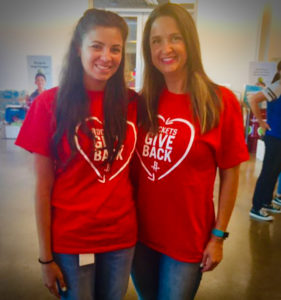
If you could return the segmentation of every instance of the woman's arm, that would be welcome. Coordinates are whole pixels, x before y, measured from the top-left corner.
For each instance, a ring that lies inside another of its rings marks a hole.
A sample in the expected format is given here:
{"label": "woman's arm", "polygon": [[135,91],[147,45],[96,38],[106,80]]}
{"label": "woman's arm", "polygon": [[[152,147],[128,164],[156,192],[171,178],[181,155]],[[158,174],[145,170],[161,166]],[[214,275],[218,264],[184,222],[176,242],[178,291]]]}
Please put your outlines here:
{"label": "woman's arm", "polygon": [[269,130],[270,130],[270,126],[263,120],[260,108],[259,107],[259,103],[267,100],[264,94],[261,91],[251,96],[249,100],[249,104],[252,111],[254,115],[257,119],[260,125],[264,130],[264,131]]}
{"label": "woman's arm", "polygon": [[[233,209],[235,202],[237,193],[239,178],[239,169],[240,165],[235,166],[235,167],[227,169],[220,169],[220,184],[219,197],[218,210],[215,228],[220,229],[218,230],[226,231]],[[208,271],[212,270],[219,264],[222,259],[223,253],[223,239],[212,235],[206,247],[203,255],[202,266],[203,266],[202,271]]]}
{"label": "woman's arm", "polygon": [[[39,247],[39,257],[42,262],[53,260],[51,240],[51,196],[54,180],[54,168],[53,161],[49,158],[35,153],[34,163],[36,179],[35,194],[35,210]],[[54,262],[47,264],[42,264],[43,283],[49,290],[53,294],[59,297],[57,285],[56,281],[58,280],[62,289],[65,289],[66,286],[64,282],[62,273],[56,263]]]}

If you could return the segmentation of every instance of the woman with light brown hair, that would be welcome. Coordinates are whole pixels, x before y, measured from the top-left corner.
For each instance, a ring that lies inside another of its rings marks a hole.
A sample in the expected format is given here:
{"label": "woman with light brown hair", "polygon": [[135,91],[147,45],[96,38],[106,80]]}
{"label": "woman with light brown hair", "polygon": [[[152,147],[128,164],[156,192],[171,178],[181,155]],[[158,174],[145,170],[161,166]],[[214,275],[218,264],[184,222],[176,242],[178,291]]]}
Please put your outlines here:
{"label": "woman with light brown hair", "polygon": [[[209,271],[215,268],[222,258],[223,241],[229,235],[226,231],[233,208],[237,192],[240,163],[248,159],[247,149],[244,141],[242,115],[238,101],[230,90],[217,85],[208,78],[202,65],[198,35],[191,15],[180,5],[169,3],[156,7],[149,17],[144,29],[143,48],[145,66],[142,96],[144,101],[140,103],[139,116],[140,127],[137,144],[137,157],[133,166],[134,182],[136,187],[137,209],[139,225],[139,242],[136,249],[132,275],[140,299],[177,300],[193,299],[200,283],[202,271]],[[220,183],[217,216],[214,212],[213,195],[214,182],[217,170],[219,171]]]}

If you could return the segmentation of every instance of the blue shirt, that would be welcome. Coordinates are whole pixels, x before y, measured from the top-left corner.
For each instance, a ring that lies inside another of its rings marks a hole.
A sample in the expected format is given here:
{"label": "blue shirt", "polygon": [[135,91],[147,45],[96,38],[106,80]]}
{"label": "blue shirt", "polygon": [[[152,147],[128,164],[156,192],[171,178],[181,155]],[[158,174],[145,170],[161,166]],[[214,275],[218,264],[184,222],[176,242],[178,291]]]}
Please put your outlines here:
{"label": "blue shirt", "polygon": [[268,101],[267,110],[267,122],[269,125],[271,129],[266,131],[266,135],[268,135],[281,139],[281,81],[279,80],[278,80],[266,88],[263,92],[266,97]]}
{"label": "blue shirt", "polygon": [[39,92],[37,88],[30,96],[29,99],[29,100],[31,104],[34,100],[39,94]]}

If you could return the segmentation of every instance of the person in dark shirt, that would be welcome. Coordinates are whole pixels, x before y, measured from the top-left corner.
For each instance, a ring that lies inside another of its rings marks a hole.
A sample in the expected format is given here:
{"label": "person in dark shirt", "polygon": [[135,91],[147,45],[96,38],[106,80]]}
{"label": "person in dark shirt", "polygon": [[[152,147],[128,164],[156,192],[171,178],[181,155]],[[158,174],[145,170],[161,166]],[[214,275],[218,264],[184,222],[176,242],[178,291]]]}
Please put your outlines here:
{"label": "person in dark shirt", "polygon": [[[281,60],[277,66],[277,71],[270,85],[263,90],[253,95],[249,102],[252,111],[261,126],[265,132],[264,140],[265,144],[265,154],[261,172],[257,181],[252,201],[253,205],[250,211],[250,216],[255,219],[263,221],[272,221],[273,217],[268,213],[281,213],[281,202],[279,197],[273,198],[273,194],[277,179],[281,171],[281,90]],[[267,110],[267,119],[266,123],[262,118],[259,103],[263,101],[268,101]],[[274,207],[273,203],[279,205]]]}
{"label": "person in dark shirt", "polygon": [[29,108],[30,106],[36,97],[40,94],[45,90],[46,80],[45,74],[38,72],[35,77],[35,84],[37,85],[37,89],[32,93],[28,99],[28,103],[27,104]]}

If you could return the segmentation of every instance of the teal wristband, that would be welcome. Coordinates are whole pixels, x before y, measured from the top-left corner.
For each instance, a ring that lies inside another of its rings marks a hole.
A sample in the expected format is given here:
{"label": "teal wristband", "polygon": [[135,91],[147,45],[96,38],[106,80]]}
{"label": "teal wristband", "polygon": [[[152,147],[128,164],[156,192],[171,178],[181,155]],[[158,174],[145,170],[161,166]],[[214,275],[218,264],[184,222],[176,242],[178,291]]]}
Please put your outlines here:
{"label": "teal wristband", "polygon": [[215,228],[212,230],[212,234],[217,237],[225,239],[229,236],[229,233],[227,232],[225,232],[221,230]]}

